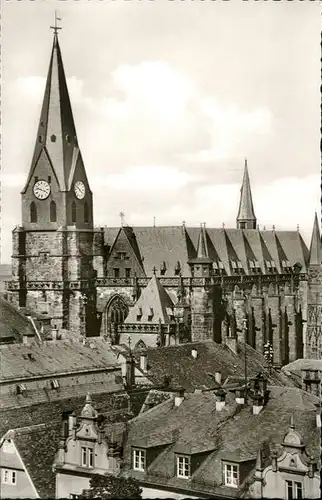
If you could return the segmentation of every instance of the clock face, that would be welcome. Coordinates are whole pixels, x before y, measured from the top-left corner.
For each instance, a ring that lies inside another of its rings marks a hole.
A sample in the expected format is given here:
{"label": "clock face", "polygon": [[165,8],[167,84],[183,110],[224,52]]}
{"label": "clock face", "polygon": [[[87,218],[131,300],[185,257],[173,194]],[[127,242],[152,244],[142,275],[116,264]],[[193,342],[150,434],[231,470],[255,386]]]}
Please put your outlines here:
{"label": "clock face", "polygon": [[83,182],[81,181],[76,181],[74,186],[74,190],[75,194],[78,199],[83,199],[85,195],[85,186]]}
{"label": "clock face", "polygon": [[34,184],[33,188],[33,192],[36,197],[40,200],[45,200],[49,195],[51,190],[48,182],[44,180],[39,180]]}

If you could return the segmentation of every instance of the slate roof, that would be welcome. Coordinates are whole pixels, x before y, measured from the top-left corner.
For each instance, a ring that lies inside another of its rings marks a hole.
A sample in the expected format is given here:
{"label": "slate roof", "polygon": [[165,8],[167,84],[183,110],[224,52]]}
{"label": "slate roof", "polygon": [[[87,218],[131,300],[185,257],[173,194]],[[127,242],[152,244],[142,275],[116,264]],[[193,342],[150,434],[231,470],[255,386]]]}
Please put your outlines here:
{"label": "slate roof", "polygon": [[[219,344],[211,340],[206,341],[182,344],[156,348],[147,348],[145,351],[147,355],[148,371],[146,375],[155,385],[161,386],[164,382],[165,376],[171,376],[171,387],[182,387],[188,390],[211,388],[216,386],[214,378],[215,372],[221,372],[222,384],[229,377],[240,378],[244,378],[244,356],[245,344],[239,343],[239,352],[236,356],[225,344]],[[275,385],[286,386],[294,386],[294,383],[285,375],[274,370],[269,374],[266,368],[266,362],[262,354],[247,345],[246,349],[247,355],[247,369],[249,377],[254,377],[260,372],[265,373],[270,383]],[[139,364],[139,359],[140,351],[133,352]],[[195,360],[191,353],[193,349],[197,351],[197,357]]]}
{"label": "slate roof", "polygon": [[[183,488],[212,493],[223,493],[221,465],[221,460],[249,462],[249,472],[254,469],[257,451],[265,444],[269,443],[270,448],[276,448],[281,452],[281,444],[290,424],[290,417],[293,413],[296,429],[301,435],[307,447],[307,453],[318,459],[320,455],[319,438],[319,431],[316,427],[315,406],[318,402],[317,398],[297,388],[269,386],[270,394],[268,402],[257,416],[253,414],[251,405],[238,406],[232,393],[227,394],[225,408],[220,412],[216,411],[215,396],[209,392],[198,394],[187,394],[180,406],[176,407],[173,400],[167,400],[152,409],[141,414],[129,422],[125,452],[128,458],[132,446],[151,448],[164,445],[165,449],[151,464],[145,474],[131,470],[130,474],[144,482],[158,483],[170,487]],[[174,453],[194,454],[205,453],[201,464],[193,474],[192,480],[183,480],[174,476]]]}
{"label": "slate roof", "polygon": [[23,335],[34,337],[35,336],[35,332],[30,321],[16,308],[10,303],[0,294],[0,338],[2,342],[7,338],[12,337],[17,342],[21,342]]}
{"label": "slate roof", "polygon": [[[232,267],[230,261],[241,261],[245,274],[250,274],[249,261],[253,255],[259,263],[263,273],[268,273],[264,262],[273,260],[279,273],[285,272],[281,267],[281,260],[288,260],[291,268],[297,261],[302,267],[302,272],[306,272],[309,255],[307,247],[298,231],[265,231],[245,229],[214,228],[206,227],[205,231],[209,257],[214,260],[220,260],[227,275],[232,275]],[[180,262],[182,276],[191,276],[190,269],[187,261],[196,257],[200,227],[168,226],[158,226],[154,227],[130,227],[136,238],[137,249],[136,253],[142,257],[144,269],[147,276],[152,276],[154,266],[159,276],[161,264],[165,263],[166,269],[164,276],[174,276],[178,260]],[[104,233],[106,238],[105,242],[111,245],[115,240],[118,230],[114,228],[106,228]]]}
{"label": "slate roof", "polygon": [[34,376],[57,375],[60,373],[85,371],[91,369],[112,367],[117,365],[114,354],[108,348],[104,339],[97,338],[91,340],[90,344],[93,346],[85,345],[78,341],[68,340],[62,340],[55,342],[44,342],[38,345],[32,345],[14,344],[1,346],[1,363],[0,382],[24,378],[31,378]]}
{"label": "slate roof", "polygon": [[19,453],[27,471],[41,499],[42,498],[55,498],[55,475],[52,471],[52,467],[58,447],[61,426],[61,422],[47,422],[49,423],[20,428],[8,431],[4,437],[13,439],[15,445]]}
{"label": "slate roof", "polygon": [[[170,322],[169,309],[172,310],[174,304],[173,303],[170,297],[160,282],[156,275],[153,275],[148,284],[143,290],[139,298],[132,308],[130,308],[129,313],[124,322],[127,323],[137,323],[137,316],[142,312],[140,323],[146,323],[157,324],[160,322],[163,324]],[[152,314],[152,319],[149,321],[148,317]]]}
{"label": "slate roof", "polygon": [[301,375],[301,371],[304,370],[319,370],[322,374],[322,360],[314,359],[298,359],[282,367],[282,371],[287,374],[289,371],[289,373],[293,373]]}

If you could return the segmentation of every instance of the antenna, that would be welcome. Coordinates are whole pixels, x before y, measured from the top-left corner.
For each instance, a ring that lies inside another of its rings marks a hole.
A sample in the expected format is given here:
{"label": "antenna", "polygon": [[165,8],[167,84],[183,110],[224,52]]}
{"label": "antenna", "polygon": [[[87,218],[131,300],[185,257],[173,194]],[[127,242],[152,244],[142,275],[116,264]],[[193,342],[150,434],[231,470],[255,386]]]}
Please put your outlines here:
{"label": "antenna", "polygon": [[63,29],[57,25],[57,21],[61,21],[62,19],[58,17],[57,16],[57,12],[55,9],[55,22],[54,26],[50,26],[50,29],[52,29],[54,33],[54,35],[57,35],[58,34],[58,30],[59,30]]}

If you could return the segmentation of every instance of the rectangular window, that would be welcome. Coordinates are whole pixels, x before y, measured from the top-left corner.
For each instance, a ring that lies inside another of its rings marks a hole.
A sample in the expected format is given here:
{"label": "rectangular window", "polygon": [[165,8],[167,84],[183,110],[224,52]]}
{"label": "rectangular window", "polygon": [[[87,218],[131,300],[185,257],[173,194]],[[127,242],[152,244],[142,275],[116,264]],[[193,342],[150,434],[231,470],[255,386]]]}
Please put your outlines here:
{"label": "rectangular window", "polygon": [[82,466],[87,467],[93,467],[94,465],[94,460],[93,449],[91,448],[86,447],[82,447],[81,452],[81,462]]}
{"label": "rectangular window", "polygon": [[125,268],[125,277],[128,278],[131,276],[131,268]]}
{"label": "rectangular window", "polygon": [[227,486],[237,488],[239,484],[239,466],[236,464],[224,464],[224,484]]}
{"label": "rectangular window", "polygon": [[190,457],[188,456],[179,455],[178,457],[177,455],[177,477],[184,478],[190,478]]}
{"label": "rectangular window", "polygon": [[17,472],[13,470],[3,469],[2,476],[4,485],[5,484],[17,485]]}
{"label": "rectangular window", "polygon": [[288,480],[286,482],[286,496],[287,500],[301,500],[303,497],[303,486],[301,482],[296,482]]}
{"label": "rectangular window", "polygon": [[137,448],[133,449],[133,468],[134,470],[145,471],[146,461],[146,450]]}
{"label": "rectangular window", "polygon": [[114,268],[114,278],[119,278],[120,270],[119,268]]}

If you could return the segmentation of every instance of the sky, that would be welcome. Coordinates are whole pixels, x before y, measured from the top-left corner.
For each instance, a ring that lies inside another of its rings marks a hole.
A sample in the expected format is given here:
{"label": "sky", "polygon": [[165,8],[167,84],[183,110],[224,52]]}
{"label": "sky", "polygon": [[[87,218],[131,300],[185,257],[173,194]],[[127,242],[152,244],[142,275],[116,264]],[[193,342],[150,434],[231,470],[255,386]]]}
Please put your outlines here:
{"label": "sky", "polygon": [[55,9],[62,20],[59,38],[79,143],[93,194],[95,225],[120,226],[120,212],[125,213],[125,223],[131,225],[153,225],[154,216],[156,225],[198,225],[205,221],[209,227],[235,227],[245,156],[248,160],[255,212],[260,227],[295,230],[298,224],[305,241],[309,244],[315,210],[320,214],[320,92],[320,2],[292,2],[225,0],[101,0],[81,1],[41,0],[19,2],[12,0],[2,3],[2,99],[1,226],[2,262],[9,262],[11,254],[11,231],[21,220],[20,195],[30,167],[52,45],[52,31]]}

